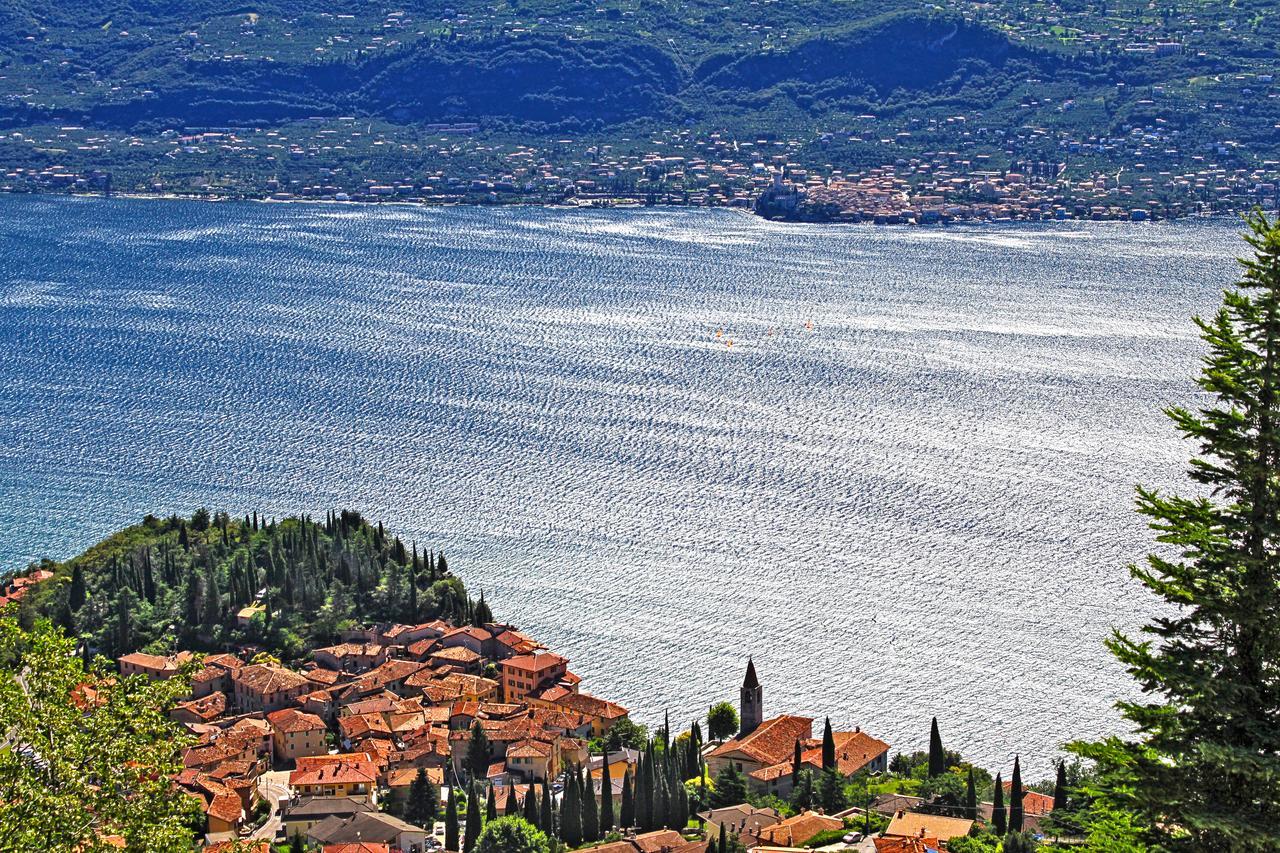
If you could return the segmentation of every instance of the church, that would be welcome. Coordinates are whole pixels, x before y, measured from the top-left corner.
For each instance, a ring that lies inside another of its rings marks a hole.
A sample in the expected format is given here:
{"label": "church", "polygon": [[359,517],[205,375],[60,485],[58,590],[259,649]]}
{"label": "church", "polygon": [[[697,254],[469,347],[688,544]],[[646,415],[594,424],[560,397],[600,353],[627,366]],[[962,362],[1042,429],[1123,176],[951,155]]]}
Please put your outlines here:
{"label": "church", "polygon": [[[749,658],[745,677],[740,692],[740,730],[737,736],[717,746],[707,756],[708,770],[713,776],[726,766],[732,766],[747,777],[748,783],[754,790],[786,798],[791,793],[793,763],[796,744],[800,744],[802,768],[817,773],[822,772],[822,740],[813,738],[813,718],[787,715],[763,719],[763,689],[758,679],[753,660]],[[858,728],[854,732],[833,732],[839,773],[847,777],[864,769],[872,772],[881,772],[887,769],[889,745],[863,732]]]}

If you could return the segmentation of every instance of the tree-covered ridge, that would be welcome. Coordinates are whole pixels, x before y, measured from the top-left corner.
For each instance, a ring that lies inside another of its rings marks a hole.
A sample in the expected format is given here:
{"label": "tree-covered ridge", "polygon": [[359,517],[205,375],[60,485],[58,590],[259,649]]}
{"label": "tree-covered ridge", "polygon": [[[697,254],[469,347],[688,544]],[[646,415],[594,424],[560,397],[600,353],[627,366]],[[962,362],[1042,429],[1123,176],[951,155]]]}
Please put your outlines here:
{"label": "tree-covered ridge", "polygon": [[165,654],[176,648],[213,651],[231,643],[258,646],[288,661],[300,658],[313,648],[335,641],[343,628],[353,623],[394,622],[414,624],[438,618],[466,621],[482,603],[472,604],[461,581],[452,576],[444,554],[410,545],[353,511],[329,512],[321,522],[305,515],[270,521],[254,512],[241,518],[200,509],[191,518],[153,516],[120,531],[66,562],[49,566],[56,574],[26,603],[32,615],[45,615],[86,640],[92,650],[112,658],[138,649]]}

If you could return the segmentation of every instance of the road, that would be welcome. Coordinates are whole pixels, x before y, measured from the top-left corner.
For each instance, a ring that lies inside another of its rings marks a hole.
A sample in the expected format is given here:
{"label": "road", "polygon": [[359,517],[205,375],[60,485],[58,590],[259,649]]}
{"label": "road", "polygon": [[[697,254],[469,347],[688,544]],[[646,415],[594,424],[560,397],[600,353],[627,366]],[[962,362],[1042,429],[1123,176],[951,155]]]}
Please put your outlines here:
{"label": "road", "polygon": [[274,840],[277,832],[281,825],[281,817],[278,811],[278,802],[281,797],[289,795],[290,789],[287,783],[290,771],[270,771],[261,775],[258,781],[258,789],[261,796],[265,798],[271,807],[270,815],[264,824],[249,837],[254,840]]}

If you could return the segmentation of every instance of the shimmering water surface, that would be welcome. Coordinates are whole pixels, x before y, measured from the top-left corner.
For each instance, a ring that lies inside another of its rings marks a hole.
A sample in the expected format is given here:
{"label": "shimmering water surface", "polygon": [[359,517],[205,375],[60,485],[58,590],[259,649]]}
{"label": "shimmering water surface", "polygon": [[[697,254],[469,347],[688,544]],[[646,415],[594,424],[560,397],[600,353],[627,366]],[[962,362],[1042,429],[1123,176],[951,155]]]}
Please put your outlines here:
{"label": "shimmering water surface", "polygon": [[474,589],[483,588],[496,609],[570,657],[591,691],[627,703],[641,721],[690,718],[718,698],[735,699],[747,653],[756,655],[769,713],[830,714],[838,725],[860,725],[903,749],[922,748],[934,713],[949,744],[995,768],[1019,752],[1044,774],[1061,741],[1118,729],[1112,703],[1129,685],[1100,645],[1110,626],[1132,627],[1153,605],[1124,572],[1150,540],[1131,508],[1134,483],[1181,485],[1182,445],[1157,410],[1193,400],[1198,343],[1187,317],[1210,309],[1235,272],[1233,224],[1071,224],[919,230],[775,225],[732,213],[450,209],[0,197],[0,566],[15,568],[40,555],[64,557],[145,513],[189,512],[200,505],[277,513],[359,507],[416,541],[443,548]]}

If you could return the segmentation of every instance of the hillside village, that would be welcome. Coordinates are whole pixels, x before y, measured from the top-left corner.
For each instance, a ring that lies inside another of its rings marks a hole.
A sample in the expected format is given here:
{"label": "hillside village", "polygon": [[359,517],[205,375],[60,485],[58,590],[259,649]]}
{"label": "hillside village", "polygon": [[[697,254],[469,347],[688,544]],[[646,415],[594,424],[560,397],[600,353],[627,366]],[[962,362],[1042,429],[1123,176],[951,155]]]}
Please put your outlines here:
{"label": "hillside village", "polygon": [[[460,811],[450,810],[451,795],[486,800],[489,817],[541,814],[557,827],[574,774],[584,771],[599,809],[606,798],[623,804],[617,831],[597,830],[598,853],[701,853],[724,832],[750,850],[772,853],[802,849],[816,837],[843,849],[904,853],[946,850],[946,839],[968,834],[978,816],[990,820],[992,804],[982,804],[973,818],[942,813],[923,798],[891,794],[826,815],[817,803],[788,816],[776,808],[708,797],[708,786],[737,777],[750,797],[794,798],[796,781],[829,771],[839,779],[888,771],[890,745],[859,729],[814,734],[814,719],[788,714],[766,717],[763,686],[750,659],[740,693],[738,731],[697,747],[703,772],[685,783],[707,799],[690,807],[689,819],[646,830],[623,824],[629,806],[639,795],[645,754],[625,707],[587,693],[566,660],[510,624],[457,625],[440,620],[418,625],[387,624],[347,630],[339,644],[314,650],[311,661],[297,669],[235,651],[199,656],[182,650],[166,657],[136,652],[118,658],[119,674],[152,679],[190,678],[191,692],[169,714],[196,739],[184,752],[176,785],[199,803],[205,817],[204,843],[215,851],[246,840],[267,852],[285,841],[329,853],[418,853],[470,848]],[[1023,803],[1027,830],[1052,810],[1054,798],[1026,790]],[[411,804],[424,784],[432,794],[428,821],[413,823]],[[12,595],[48,577],[43,573],[11,582]],[[247,605],[236,617],[245,623],[259,615],[261,604]],[[611,734],[629,731],[610,748]]]}

